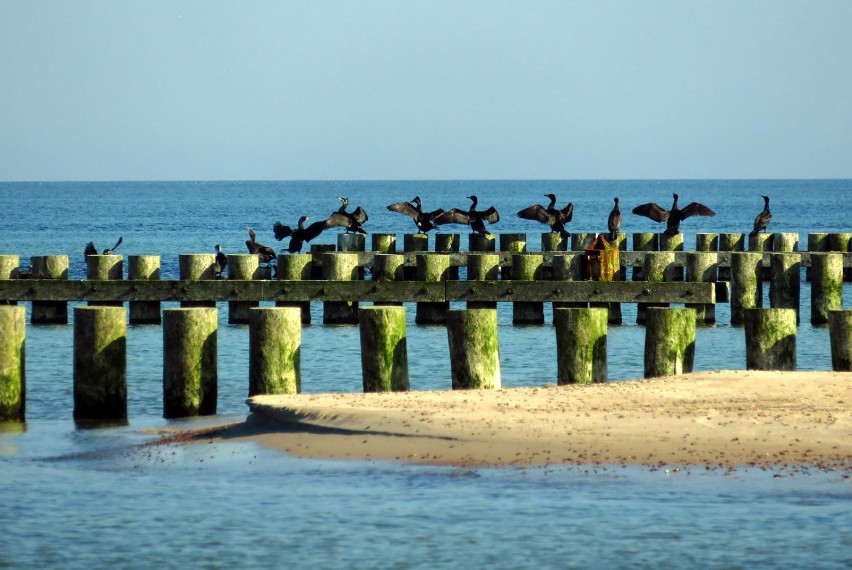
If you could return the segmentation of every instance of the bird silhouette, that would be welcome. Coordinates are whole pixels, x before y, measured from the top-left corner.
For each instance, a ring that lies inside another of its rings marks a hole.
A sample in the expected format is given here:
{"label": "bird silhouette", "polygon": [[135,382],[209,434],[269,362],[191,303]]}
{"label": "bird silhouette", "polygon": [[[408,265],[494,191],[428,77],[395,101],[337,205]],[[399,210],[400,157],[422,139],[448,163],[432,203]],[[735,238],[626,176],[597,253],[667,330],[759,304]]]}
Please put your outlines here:
{"label": "bird silhouette", "polygon": [[475,210],[478,203],[477,195],[467,196],[472,202],[470,209],[466,211],[455,208],[446,211],[439,215],[434,219],[434,223],[438,225],[447,224],[460,224],[469,225],[473,231],[482,234],[490,234],[483,223],[493,224],[499,222],[500,218],[496,209],[492,205],[488,210],[482,211]]}
{"label": "bird silhouette", "polygon": [[750,237],[754,237],[758,235],[758,232],[763,231],[765,232],[768,225],[772,219],[772,215],[769,208],[769,196],[762,196],[765,204],[763,211],[758,214],[755,219],[753,229],[749,234]]}
{"label": "bird silhouette", "polygon": [[682,209],[678,208],[678,193],[673,194],[673,204],[670,210],[666,210],[655,203],[648,203],[637,206],[631,211],[635,214],[647,217],[657,222],[661,222],[666,221],[667,227],[664,233],[665,235],[674,236],[679,232],[680,223],[687,218],[694,216],[715,216],[715,212],[706,206],[696,202],[692,202]]}
{"label": "bird silhouette", "polygon": [[290,253],[297,253],[301,252],[304,242],[308,242],[317,237],[323,231],[327,228],[327,220],[321,220],[313,223],[306,227],[303,224],[310,218],[307,216],[301,216],[297,223],[297,227],[294,229],[289,226],[283,225],[280,221],[276,221],[273,225],[273,230],[275,239],[280,241],[289,236],[290,241],[286,250]]}
{"label": "bird silhouette", "polygon": [[609,215],[607,223],[609,234],[609,240],[614,242],[617,238],[617,235],[621,225],[622,219],[619,203],[619,197],[614,197],[614,206]]}
{"label": "bird silhouette", "polygon": [[227,257],[223,252],[220,245],[218,243],[215,247],[216,254],[214,264],[214,272],[216,278],[221,278],[223,272],[227,266],[228,262]]}
{"label": "bird silhouette", "polygon": [[[84,256],[93,255],[98,255],[98,251],[92,242],[88,242],[85,247],[84,252]],[[116,249],[122,244],[123,240],[123,235],[117,241],[113,247],[102,251],[101,255],[109,255],[113,254]]]}
{"label": "bird silhouette", "polygon": [[341,207],[326,220],[326,227],[330,228],[337,227],[344,227],[347,233],[359,233],[366,234],[361,225],[368,220],[368,216],[365,210],[359,206],[352,213],[345,211],[350,201],[345,197],[337,197],[342,203]]}
{"label": "bird silhouette", "polygon": [[251,227],[247,227],[250,239],[245,242],[250,254],[259,254],[261,263],[268,263],[276,258],[276,254],[272,248],[261,244],[256,241],[256,235],[254,231]]}
{"label": "bird silhouette", "polygon": [[555,194],[545,194],[550,200],[549,205],[545,207],[538,204],[532,205],[517,212],[517,216],[524,219],[533,220],[548,225],[553,233],[559,232],[563,237],[568,235],[564,225],[570,222],[573,217],[573,203],[569,202],[562,210],[555,208],[556,198]]}
{"label": "bird silhouette", "polygon": [[424,234],[435,227],[434,220],[440,214],[444,213],[444,209],[438,209],[431,212],[426,212],[422,211],[422,203],[419,196],[415,196],[411,202],[399,202],[386,206],[388,210],[400,213],[411,217],[419,231]]}

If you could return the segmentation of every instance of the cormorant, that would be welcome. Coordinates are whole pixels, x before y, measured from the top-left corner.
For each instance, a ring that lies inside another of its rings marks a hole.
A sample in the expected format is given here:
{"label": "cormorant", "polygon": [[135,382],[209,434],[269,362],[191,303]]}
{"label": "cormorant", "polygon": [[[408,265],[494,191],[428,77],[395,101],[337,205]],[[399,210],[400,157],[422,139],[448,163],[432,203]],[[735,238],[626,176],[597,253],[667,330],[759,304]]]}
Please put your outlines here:
{"label": "cormorant", "polygon": [[614,242],[617,238],[617,235],[621,225],[622,218],[619,206],[619,197],[614,197],[614,206],[609,215],[607,224],[609,233],[609,240]]}
{"label": "cormorant", "polygon": [[489,234],[484,225],[484,221],[490,224],[497,223],[500,219],[499,214],[496,209],[492,206],[487,210],[483,211],[476,211],[478,200],[476,195],[467,196],[472,202],[470,209],[466,211],[455,208],[453,208],[437,216],[433,221],[436,225],[447,224],[461,224],[470,225],[471,229],[476,232],[482,234]]}
{"label": "cormorant", "polygon": [[431,212],[423,212],[421,200],[419,196],[415,196],[411,202],[401,202],[392,204],[386,207],[388,210],[397,212],[411,217],[421,233],[427,232],[435,227],[434,218],[443,213],[444,209],[438,209]]}
{"label": "cormorant", "polygon": [[256,241],[256,237],[255,233],[251,227],[247,227],[250,239],[245,242],[250,254],[259,254],[261,263],[268,263],[276,258],[276,255],[273,249],[267,246],[260,244]]}
{"label": "cormorant", "polygon": [[366,234],[361,225],[368,220],[368,216],[365,210],[359,206],[351,213],[346,211],[349,202],[346,197],[337,197],[342,203],[341,207],[328,218],[325,223],[326,227],[329,228],[340,226],[345,228],[346,233],[355,232]]}
{"label": "cormorant", "polygon": [[[84,256],[93,255],[98,255],[97,249],[92,242],[88,242],[84,250]],[[121,245],[123,240],[123,236],[121,236],[113,247],[113,248],[103,250],[102,255],[109,255],[113,254],[116,249]]]}
{"label": "cormorant", "polygon": [[303,223],[310,218],[307,216],[301,216],[298,221],[296,229],[283,225],[280,221],[276,221],[273,225],[274,238],[279,241],[289,236],[290,240],[287,250],[290,253],[297,253],[301,252],[304,242],[308,242],[317,237],[327,226],[327,220],[322,220],[312,223],[306,228]]}
{"label": "cormorant", "polygon": [[222,273],[227,266],[227,256],[223,252],[219,243],[215,246],[216,254],[214,265],[214,272],[216,278],[220,278]]}
{"label": "cormorant", "polygon": [[546,208],[537,204],[528,207],[516,213],[519,218],[537,221],[550,226],[551,232],[555,233],[557,232],[564,236],[567,235],[564,225],[570,222],[573,216],[573,203],[569,202],[562,210],[555,208],[556,198],[555,194],[544,194],[550,199],[550,203]]}
{"label": "cormorant", "polygon": [[667,221],[667,227],[664,234],[671,236],[676,235],[679,231],[680,222],[689,217],[696,216],[715,216],[715,212],[706,206],[696,202],[692,202],[682,209],[678,209],[678,193],[673,195],[674,200],[671,209],[667,211],[655,203],[648,203],[637,206],[631,211],[635,214],[647,217],[658,222]]}
{"label": "cormorant", "polygon": [[772,218],[772,216],[769,207],[769,196],[762,196],[765,203],[764,210],[755,217],[753,230],[749,234],[750,237],[756,237],[759,231],[765,231]]}

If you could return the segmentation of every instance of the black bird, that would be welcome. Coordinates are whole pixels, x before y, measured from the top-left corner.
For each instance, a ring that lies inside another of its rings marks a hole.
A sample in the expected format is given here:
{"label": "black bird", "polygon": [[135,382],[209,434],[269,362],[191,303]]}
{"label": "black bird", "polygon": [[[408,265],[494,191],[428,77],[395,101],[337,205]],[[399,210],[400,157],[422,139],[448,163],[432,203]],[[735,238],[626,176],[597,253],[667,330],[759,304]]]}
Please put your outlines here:
{"label": "black bird", "polygon": [[[97,249],[92,242],[87,242],[84,252],[84,256],[93,255],[98,255]],[[121,236],[113,247],[113,248],[103,250],[102,255],[110,255],[121,245],[123,240],[123,236]]]}
{"label": "black bird", "polygon": [[401,202],[392,204],[386,207],[388,210],[397,212],[411,217],[421,233],[427,232],[435,227],[434,218],[443,213],[444,209],[438,209],[431,212],[426,212],[422,211],[422,204],[419,196],[415,196],[411,202]]}
{"label": "black bird", "polygon": [[276,255],[273,249],[267,246],[260,244],[256,241],[256,235],[251,227],[247,227],[250,239],[245,242],[250,254],[259,254],[261,263],[268,263],[276,258]]}
{"label": "black bird", "polygon": [[671,210],[666,210],[655,203],[648,203],[637,206],[631,211],[635,214],[647,217],[658,222],[667,221],[667,227],[664,234],[671,236],[676,235],[679,231],[680,222],[689,217],[696,216],[715,216],[715,212],[706,206],[696,202],[692,202],[682,209],[678,209],[678,194],[673,194],[674,201]]}
{"label": "black bird", "polygon": [[609,240],[614,242],[617,238],[617,235],[621,225],[622,218],[619,206],[619,197],[614,197],[614,206],[609,215],[607,224],[609,233]]}
{"label": "black bird", "polygon": [[472,202],[470,209],[466,211],[455,208],[453,208],[437,216],[433,221],[436,225],[447,224],[461,224],[470,225],[471,229],[476,232],[482,234],[490,234],[484,226],[484,222],[491,224],[499,222],[500,218],[496,209],[492,205],[488,210],[482,211],[475,210],[479,199],[474,195],[468,197]]}
{"label": "black bird", "polygon": [[520,218],[537,221],[550,226],[551,232],[555,233],[557,232],[564,236],[567,235],[564,225],[570,222],[573,216],[573,203],[569,202],[562,210],[555,208],[556,198],[555,194],[545,194],[545,196],[550,198],[550,203],[546,208],[537,204],[528,207],[517,212],[517,216]]}
{"label": "black bird", "polygon": [[303,224],[310,218],[307,216],[301,216],[298,221],[296,229],[283,225],[280,221],[276,221],[273,225],[274,238],[279,241],[289,236],[290,240],[287,250],[290,253],[297,253],[301,252],[304,242],[308,242],[317,237],[322,231],[326,229],[327,220],[322,220],[312,223],[306,228]]}
{"label": "black bird", "polygon": [[765,203],[764,210],[755,217],[753,230],[749,234],[750,237],[756,237],[759,231],[765,231],[772,218],[772,216],[769,207],[769,196],[762,196]]}
{"label": "black bird", "polygon": [[214,272],[216,278],[220,278],[222,273],[227,266],[227,256],[223,252],[220,245],[218,243],[215,247],[216,253],[214,264]]}
{"label": "black bird", "polygon": [[355,232],[366,234],[361,225],[368,220],[368,216],[365,210],[359,206],[351,213],[346,211],[349,202],[346,197],[337,197],[342,203],[341,207],[328,218],[325,223],[327,228],[331,228],[339,226],[345,228],[346,233]]}

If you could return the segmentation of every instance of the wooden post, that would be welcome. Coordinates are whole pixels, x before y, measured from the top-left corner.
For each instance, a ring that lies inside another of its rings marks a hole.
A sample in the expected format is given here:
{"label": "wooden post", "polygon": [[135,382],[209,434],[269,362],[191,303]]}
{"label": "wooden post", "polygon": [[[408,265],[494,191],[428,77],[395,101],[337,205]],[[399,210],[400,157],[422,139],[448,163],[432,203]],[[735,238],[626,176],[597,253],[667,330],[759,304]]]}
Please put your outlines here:
{"label": "wooden post", "polygon": [[[452,253],[458,253],[460,250],[460,234],[454,233],[435,233],[435,252]],[[459,267],[450,265],[448,272],[448,280],[459,280]]]}
{"label": "wooden post", "polygon": [[720,234],[716,233],[696,233],[696,244],[695,251],[702,252],[715,252],[719,251],[720,238]]}
{"label": "wooden post", "polygon": [[495,389],[501,387],[497,317],[496,309],[469,309],[467,310],[452,310],[447,312],[447,326],[453,389]]}
{"label": "wooden post", "polygon": [[[679,252],[684,251],[684,233],[678,233],[672,236],[661,233],[659,238],[660,252],[664,251]],[[679,282],[684,280],[684,268],[679,266],[675,266],[671,268],[670,279],[664,279],[667,281],[674,281]]]}
{"label": "wooden post", "polygon": [[[405,253],[421,252],[425,252],[429,250],[428,243],[429,245],[428,235],[423,233],[419,233],[415,234],[404,234],[403,239],[403,249]],[[417,273],[416,266],[406,266],[404,270],[405,280],[416,280]]]}
{"label": "wooden post", "polygon": [[833,371],[852,371],[852,330],[852,310],[834,310],[829,312],[829,324],[832,364]]}
{"label": "wooden post", "polygon": [[795,310],[797,319],[799,320],[801,259],[800,255],[796,253],[770,253],[770,280],[769,295],[771,308],[790,308]]}
{"label": "wooden post", "polygon": [[548,252],[563,251],[567,251],[570,241],[570,233],[565,236],[558,232],[543,232],[541,235],[541,251]]}
{"label": "wooden post", "polygon": [[396,253],[396,234],[382,233],[374,233],[372,236],[372,251],[379,253]]}
{"label": "wooden post", "polygon": [[[277,261],[278,269],[278,279],[283,280],[310,280],[312,273],[312,262],[313,256],[310,254],[280,254]],[[276,301],[276,307],[300,307],[301,319],[302,324],[311,324],[311,301],[296,302]]]}
{"label": "wooden post", "polygon": [[[588,307],[595,308],[603,308],[607,309],[607,317],[609,325],[621,325],[623,322],[622,308],[621,303],[616,302],[600,303],[590,302]],[[619,252],[627,252],[627,233],[619,232],[616,236],[615,240],[610,241],[607,233],[606,238],[610,245],[619,249]],[[627,268],[621,260],[621,256],[619,262],[620,268],[614,280],[626,281],[627,277]]]}
{"label": "wooden post", "polygon": [[674,375],[678,375],[692,372],[694,359],[695,348],[696,318],[692,309],[685,308],[649,307],[647,313],[644,359],[644,378]]}
{"label": "wooden post", "polygon": [[557,385],[580,383],[607,382],[607,331],[608,325],[607,308],[561,308],[554,310],[553,322],[556,330],[557,352]]}
{"label": "wooden post", "polygon": [[364,392],[408,391],[409,385],[405,308],[400,306],[390,306],[378,307],[363,307],[359,314],[359,323],[363,386]]}
{"label": "wooden post", "polygon": [[[92,281],[113,280],[119,280],[123,279],[123,255],[90,255],[86,256],[87,268],[87,279]],[[89,301],[88,306],[123,306],[122,301]]]}
{"label": "wooden post", "polygon": [[[719,252],[743,252],[745,243],[745,234],[739,233],[721,233],[719,236]],[[731,281],[731,267],[719,267],[718,280],[724,282]]]}
{"label": "wooden post", "polygon": [[[649,251],[653,252],[659,250],[659,234],[650,232],[632,234],[633,251],[637,252],[642,251]],[[646,281],[642,265],[632,266],[632,281]]]}
{"label": "wooden post", "polygon": [[[357,253],[327,253],[322,255],[323,275],[324,279],[335,281],[348,281],[357,279],[359,272]],[[359,305],[357,301],[325,301],[323,305],[323,324],[358,324],[358,309]]]}
{"label": "wooden post", "polygon": [[[687,255],[687,281],[692,282],[710,282],[715,283],[717,279],[718,255],[716,252],[689,252]],[[704,324],[713,324],[716,322],[715,311],[715,305],[711,304],[687,304],[685,308],[690,308],[694,310],[696,314],[697,323]]]}
{"label": "wooden post", "polygon": [[825,324],[829,322],[830,312],[842,310],[843,268],[843,253],[810,253],[810,259],[812,280],[811,293],[811,324]]}
{"label": "wooden post", "polygon": [[[405,257],[401,254],[376,254],[373,259],[372,276],[372,281],[404,281],[404,265]],[[374,302],[373,306],[403,306],[403,302]]]}
{"label": "wooden post", "polygon": [[335,252],[337,247],[333,244],[311,244],[310,255],[312,256],[311,271],[311,280],[323,280],[324,270],[322,264],[322,260],[323,254]]}
{"label": "wooden post", "polygon": [[[759,233],[755,236],[748,236],[748,251],[761,253],[770,252],[773,250],[774,234],[770,233]],[[763,280],[769,280],[769,270],[768,263],[761,261],[761,275]]]}
{"label": "wooden post", "polygon": [[[0,255],[0,280],[11,280],[18,279],[19,273],[20,259],[18,255]],[[13,305],[18,304],[14,301],[0,299],[0,305]]]}
{"label": "wooden post", "polygon": [[26,320],[26,310],[23,306],[4,305],[0,307],[0,422],[13,421],[23,422],[25,418],[26,397],[25,352]]}
{"label": "wooden post", "polygon": [[[434,253],[416,254],[417,279],[421,281],[430,282],[446,281],[449,274],[450,264],[450,255]],[[449,308],[449,302],[416,302],[416,324],[444,324],[446,320],[446,312]]]}
{"label": "wooden post", "polygon": [[[530,281],[543,279],[543,255],[531,253],[515,253],[512,257],[512,271],[513,279],[517,281]],[[515,301],[513,305],[513,324],[534,324],[539,325],[544,324],[544,306],[543,302]]]}
{"label": "wooden post", "polygon": [[[130,255],[128,259],[128,279],[150,281],[160,279],[160,255]],[[157,301],[129,301],[129,319],[131,324],[161,324],[161,303]]]}
{"label": "wooden post", "polygon": [[[829,247],[829,233],[808,233],[808,242],[807,249],[809,253],[827,252]],[[809,265],[806,269],[806,281],[811,282],[811,268]]]}
{"label": "wooden post", "polygon": [[127,420],[126,340],[127,318],[124,306],[79,306],[74,309],[74,361],[73,366],[74,420]]}
{"label": "wooden post", "polygon": [[[852,246],[852,233],[831,233],[828,237],[828,251],[846,253],[850,251],[850,246]],[[852,281],[852,268],[844,268],[844,281],[847,282]]]}
{"label": "wooden post", "polygon": [[300,307],[258,307],[249,310],[249,397],[261,394],[297,394],[301,392],[301,379],[300,362],[302,315]]}
{"label": "wooden post", "polygon": [[[499,235],[499,246],[501,252],[522,253],[527,251],[527,236],[523,233],[506,233]],[[512,279],[512,265],[511,263],[501,267],[501,276],[503,280]]]}
{"label": "wooden post", "polygon": [[[554,281],[583,281],[582,268],[582,258],[583,254],[578,252],[569,252],[567,253],[554,255],[552,259],[552,277]],[[551,307],[554,311],[560,308],[586,308],[590,305],[587,303],[553,302]]]}
{"label": "wooden post", "polygon": [[785,253],[792,252],[799,252],[799,233],[773,233],[773,251]]}
{"label": "wooden post", "polygon": [[796,370],[796,310],[788,308],[744,309],[744,326],[746,346],[746,366],[748,370]]}
{"label": "wooden post", "polygon": [[[31,279],[62,279],[67,280],[69,275],[69,259],[67,255],[31,256]],[[67,301],[33,301],[31,307],[31,324],[68,324],[68,318]]]}
{"label": "wooden post", "polygon": [[731,324],[736,326],[744,324],[744,311],[748,309],[762,308],[762,294],[763,284],[761,267],[763,254],[759,253],[731,252]]}
{"label": "wooden post", "polygon": [[492,252],[496,251],[496,239],[494,234],[486,234],[470,233],[468,240],[468,250],[471,252]]}
{"label": "wooden post", "polygon": [[[228,280],[252,280],[262,278],[262,273],[260,265],[260,256],[257,254],[228,254]],[[249,321],[249,311],[259,306],[258,301],[228,301],[229,306],[228,319],[229,324],[247,324]],[[239,286],[235,284],[234,291],[238,291]]]}
{"label": "wooden post", "polygon": [[594,232],[576,232],[571,234],[571,251],[585,251],[597,237],[599,235]]}
{"label": "wooden post", "polygon": [[[498,280],[500,269],[500,258],[499,254],[493,253],[484,253],[482,254],[469,254],[467,260],[467,279],[473,281]],[[469,301],[466,305],[468,309],[496,309],[498,303],[494,302],[483,302]]]}
{"label": "wooden post", "polygon": [[[192,281],[207,280],[212,280],[216,278],[215,269],[215,259],[216,255],[211,253],[205,253],[201,254],[179,254],[179,276],[180,280]],[[216,307],[216,300],[208,301],[181,301],[180,305],[182,308],[201,307]]]}
{"label": "wooden post", "polygon": [[164,341],[163,356],[164,361],[163,374],[164,418],[174,418],[201,415],[212,415],[216,413],[218,376],[217,367],[217,344],[218,312],[216,308],[203,307],[166,309],[163,312],[163,337]]}
{"label": "wooden post", "polygon": [[[665,252],[661,251],[659,252],[647,252],[644,257],[642,274],[646,277],[645,281],[652,282],[662,282],[672,280],[675,273],[675,253],[670,251]],[[637,324],[644,324],[647,317],[647,309],[651,307],[663,307],[668,306],[665,304],[637,303]]]}

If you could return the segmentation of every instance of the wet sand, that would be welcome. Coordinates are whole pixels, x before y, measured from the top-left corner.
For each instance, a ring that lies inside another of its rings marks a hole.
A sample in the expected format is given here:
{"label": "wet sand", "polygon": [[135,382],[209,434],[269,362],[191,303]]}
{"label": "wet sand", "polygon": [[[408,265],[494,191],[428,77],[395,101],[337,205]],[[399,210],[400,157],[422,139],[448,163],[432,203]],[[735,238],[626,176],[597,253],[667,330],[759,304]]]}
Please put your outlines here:
{"label": "wet sand", "polygon": [[194,435],[196,441],[251,441],[298,456],[317,458],[391,460],[414,463],[466,466],[523,466],[557,464],[600,465],[639,465],[653,468],[687,466],[732,469],[742,466],[852,471],[852,373],[800,372],[714,371],[648,380],[570,386],[467,391],[420,391],[374,394],[311,394],[253,397],[248,402],[251,413],[246,422]]}

